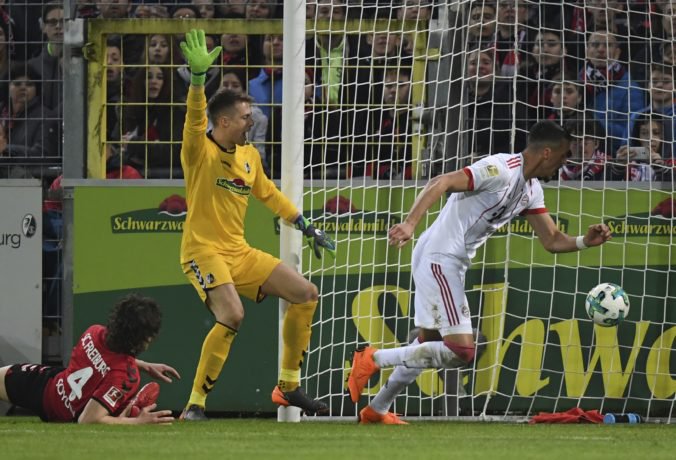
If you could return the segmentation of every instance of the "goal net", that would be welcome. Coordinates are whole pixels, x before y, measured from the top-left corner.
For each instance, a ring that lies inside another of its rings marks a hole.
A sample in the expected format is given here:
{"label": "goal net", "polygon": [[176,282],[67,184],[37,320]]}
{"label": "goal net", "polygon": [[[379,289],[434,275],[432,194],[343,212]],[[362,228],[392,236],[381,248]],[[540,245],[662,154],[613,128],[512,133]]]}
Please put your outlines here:
{"label": "goal net", "polygon": [[[303,383],[310,394],[329,402],[332,417],[352,417],[372,399],[392,371],[384,370],[372,378],[357,406],[351,402],[345,387],[353,350],[365,342],[381,349],[406,345],[414,328],[411,253],[416,241],[401,250],[387,246],[388,227],[404,219],[416,197],[430,178],[462,167],[486,155],[524,150],[529,127],[537,120],[550,119],[565,125],[574,137],[569,163],[545,186],[546,206],[561,230],[573,235],[583,234],[591,223],[605,222],[613,232],[613,239],[601,248],[555,256],[542,249],[526,220],[518,218],[499,230],[478,253],[465,279],[472,323],[483,352],[470,367],[447,370],[426,370],[397,398],[391,410],[409,417],[476,417],[504,419],[578,408],[609,412],[635,412],[650,419],[673,419],[676,389],[673,349],[676,335],[676,278],[674,262],[674,187],[673,42],[676,11],[670,2],[604,1],[557,2],[516,0],[358,2],[334,0],[308,1],[305,134],[304,207],[314,222],[338,242],[337,258],[316,260],[305,250],[302,269],[320,289],[320,301],[303,370]],[[628,318],[617,327],[595,327],[584,310],[585,293],[601,282],[619,283],[629,295],[631,309]],[[418,226],[416,237],[437,217],[442,202]]]}

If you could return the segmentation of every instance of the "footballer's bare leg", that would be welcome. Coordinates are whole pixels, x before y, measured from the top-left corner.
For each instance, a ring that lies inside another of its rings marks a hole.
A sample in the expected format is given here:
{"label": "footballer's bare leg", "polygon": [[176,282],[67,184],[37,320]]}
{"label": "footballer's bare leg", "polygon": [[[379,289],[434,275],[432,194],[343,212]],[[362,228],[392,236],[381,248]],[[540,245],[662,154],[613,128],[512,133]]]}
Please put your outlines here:
{"label": "footballer's bare leg", "polygon": [[299,407],[308,414],[322,413],[328,411],[328,406],[321,401],[313,399],[306,395],[300,385],[300,371],[304,357],[310,341],[312,321],[318,300],[318,291],[315,285],[311,283],[290,267],[280,262],[274,269],[261,288],[263,293],[280,297],[288,301],[289,305],[284,318],[282,333],[283,345],[281,366],[278,382],[272,393],[272,402],[282,406],[294,406]]}
{"label": "footballer's bare leg", "polygon": [[0,400],[9,402],[9,400],[6,389],[5,382],[5,377],[8,371],[11,366],[7,366],[3,367],[0,367]]}
{"label": "footballer's bare leg", "polygon": [[318,291],[315,285],[306,279],[296,271],[284,263],[279,263],[273,270],[261,287],[262,292],[268,295],[273,295],[284,299],[293,304],[299,304],[314,301],[316,302],[318,298]]}
{"label": "footballer's bare leg", "polygon": [[242,322],[244,317],[244,308],[239,295],[232,283],[227,283],[215,287],[207,291],[207,298],[206,302],[208,307],[214,315],[216,321],[236,331],[240,328]]}
{"label": "footballer's bare leg", "polygon": [[244,310],[241,300],[232,283],[227,283],[208,290],[206,301],[207,305],[214,315],[216,322],[205,338],[202,347],[189,401],[180,418],[184,420],[191,420],[196,421],[207,420],[204,413],[208,394],[214,387],[220,375],[225,362],[229,354],[230,348],[244,317]]}

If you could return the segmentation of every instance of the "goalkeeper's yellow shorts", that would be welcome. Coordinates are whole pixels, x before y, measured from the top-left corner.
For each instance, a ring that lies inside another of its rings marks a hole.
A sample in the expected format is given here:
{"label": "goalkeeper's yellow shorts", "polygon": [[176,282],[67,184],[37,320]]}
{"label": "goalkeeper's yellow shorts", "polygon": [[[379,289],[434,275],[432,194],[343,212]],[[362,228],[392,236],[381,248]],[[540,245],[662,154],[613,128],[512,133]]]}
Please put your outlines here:
{"label": "goalkeeper's yellow shorts", "polygon": [[208,290],[223,284],[232,283],[239,294],[260,303],[266,297],[261,291],[261,287],[281,260],[269,254],[254,248],[250,248],[235,257],[227,257],[215,253],[198,256],[189,262],[181,264],[183,271],[197,291],[202,301],[206,302]]}

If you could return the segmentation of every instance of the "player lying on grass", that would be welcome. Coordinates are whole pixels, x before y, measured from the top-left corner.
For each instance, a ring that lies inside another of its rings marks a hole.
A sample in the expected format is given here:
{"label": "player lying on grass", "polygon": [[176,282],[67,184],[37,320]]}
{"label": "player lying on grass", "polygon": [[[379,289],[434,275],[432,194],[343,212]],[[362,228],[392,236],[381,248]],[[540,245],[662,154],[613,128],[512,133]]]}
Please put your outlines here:
{"label": "player lying on grass", "polygon": [[[178,372],[168,365],[141,361],[135,357],[146,349],[159,332],[161,321],[161,312],[156,302],[152,299],[134,294],[130,294],[121,299],[113,308],[106,326],[94,325],[88,328],[74,346],[67,369],[36,364],[16,364],[0,368],[0,399],[35,412],[43,421],[116,424],[172,423],[173,419],[169,410],[155,411],[158,392],[157,387],[147,385],[135,399],[140,383],[139,368],[155,379],[171,382],[170,376],[180,378]],[[131,418],[130,413],[139,414]]]}
{"label": "player lying on grass", "polygon": [[436,220],[421,236],[413,250],[412,273],[415,284],[415,325],[421,329],[420,336],[408,346],[383,350],[367,347],[355,351],[348,383],[352,401],[357,403],[370,377],[383,367],[396,367],[389,379],[367,407],[360,412],[360,422],[365,423],[399,424],[404,422],[388,410],[396,396],[426,368],[449,368],[472,364],[476,354],[467,299],[464,290],[465,274],[476,252],[495,231],[519,215],[525,216],[544,248],[551,253],[571,252],[603,244],[612,237],[606,224],[592,224],[584,236],[573,237],[561,232],[545,208],[544,194],[538,178],[551,179],[567,160],[570,150],[570,135],[558,125],[550,121],[538,122],[531,128],[526,149],[519,154],[499,154],[486,157],[463,169],[432,178],[417,198],[405,220],[391,228],[388,235],[390,245],[402,247],[412,239],[416,225],[431,206],[450,193],[447,201]]}
{"label": "player lying on grass", "polygon": [[[181,162],[184,173],[188,208],[182,239],[180,260],[184,272],[205,304],[214,315],[214,325],[204,339],[190,397],[181,418],[185,420],[206,420],[205,410],[207,395],[215,386],[244,317],[244,309],[240,295],[259,302],[269,294],[289,301],[282,328],[283,348],[278,383],[272,391],[272,402],[282,406],[295,406],[310,414],[327,411],[328,407],[324,402],[309,397],[300,386],[300,368],[310,341],[312,320],[318,301],[318,288],[276,257],[249,246],[244,237],[244,220],[250,197],[255,197],[273,212],[303,232],[318,258],[323,250],[335,255],[335,243],[323,232],[316,229],[265,175],[259,153],[247,140],[246,136],[252,125],[251,97],[220,89],[207,103],[204,87],[205,74],[220,52],[220,47],[207,52],[204,30],[191,30],[180,45],[191,72],[191,82],[187,99],[187,111],[181,150]],[[207,111],[214,128],[207,133]]]}

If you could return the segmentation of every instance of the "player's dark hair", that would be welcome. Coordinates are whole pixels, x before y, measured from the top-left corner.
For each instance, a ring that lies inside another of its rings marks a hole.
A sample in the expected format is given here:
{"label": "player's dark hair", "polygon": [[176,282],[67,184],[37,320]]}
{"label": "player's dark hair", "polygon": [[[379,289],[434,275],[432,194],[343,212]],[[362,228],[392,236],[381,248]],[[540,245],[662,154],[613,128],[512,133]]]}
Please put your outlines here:
{"label": "player's dark hair", "polygon": [[107,325],[106,345],[111,351],[132,356],[136,356],[145,350],[147,341],[151,340],[159,333],[161,322],[161,312],[158,304],[154,299],[136,294],[129,294],[118,301],[113,308],[109,317]]}
{"label": "player's dark hair", "polygon": [[570,142],[572,138],[569,132],[565,130],[562,126],[550,120],[545,120],[535,123],[530,129],[528,139],[528,146],[533,148],[558,147],[564,142]]}
{"label": "player's dark hair", "polygon": [[230,110],[235,107],[236,104],[243,102],[251,104],[253,100],[248,94],[238,94],[230,90],[220,89],[210,98],[207,107],[208,117],[215,126],[215,120],[225,112]]}

